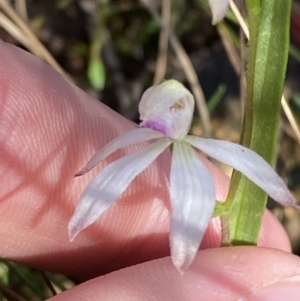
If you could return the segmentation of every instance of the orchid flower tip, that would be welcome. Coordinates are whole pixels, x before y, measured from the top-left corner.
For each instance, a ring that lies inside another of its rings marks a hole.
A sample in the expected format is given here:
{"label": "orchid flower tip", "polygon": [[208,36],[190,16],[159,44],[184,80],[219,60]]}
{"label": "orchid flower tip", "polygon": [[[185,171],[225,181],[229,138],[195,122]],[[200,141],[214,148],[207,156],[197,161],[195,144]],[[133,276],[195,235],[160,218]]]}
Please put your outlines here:
{"label": "orchid flower tip", "polygon": [[78,233],[79,232],[75,232],[74,234],[73,228],[72,230],[69,226],[68,233],[69,241],[72,242],[73,242]]}
{"label": "orchid flower tip", "polygon": [[87,171],[86,169],[83,169],[81,170],[74,175],[74,177],[78,177],[83,175],[88,172]]}
{"label": "orchid flower tip", "polygon": [[182,269],[178,267],[176,267],[176,269],[179,273],[181,277],[182,276],[185,274],[185,269]]}
{"label": "orchid flower tip", "polygon": [[189,268],[190,264],[190,261],[189,263],[181,261],[176,258],[173,257],[175,256],[171,256],[172,264],[181,276],[183,276],[188,268]]}
{"label": "orchid flower tip", "polygon": [[221,21],[224,17],[224,16],[217,15],[213,15],[212,20],[212,25],[214,26]]}
{"label": "orchid flower tip", "polygon": [[213,18],[212,19],[212,25],[215,25],[224,18],[228,9],[229,4],[229,0],[209,0],[209,4],[211,8]]}
{"label": "orchid flower tip", "polygon": [[186,270],[187,270],[187,267],[185,266],[179,265],[173,262],[173,265],[181,276],[182,276],[184,275]]}
{"label": "orchid flower tip", "polygon": [[212,26],[214,26],[220,21],[214,17],[212,19],[211,25],[212,23]]}
{"label": "orchid flower tip", "polygon": [[79,234],[80,230],[77,230],[79,229],[75,226],[74,228],[74,224],[70,221],[68,225],[68,233],[69,241],[72,242],[74,241],[75,237]]}

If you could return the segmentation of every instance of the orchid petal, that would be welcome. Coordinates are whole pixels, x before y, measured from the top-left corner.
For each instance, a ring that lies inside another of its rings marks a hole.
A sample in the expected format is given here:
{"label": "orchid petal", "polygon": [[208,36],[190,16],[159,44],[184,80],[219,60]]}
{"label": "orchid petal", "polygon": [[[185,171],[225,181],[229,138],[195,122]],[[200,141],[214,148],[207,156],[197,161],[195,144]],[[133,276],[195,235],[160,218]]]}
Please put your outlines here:
{"label": "orchid petal", "polygon": [[229,4],[229,0],[208,0],[210,6],[212,11],[213,19],[212,24],[215,24],[219,22],[219,21],[223,19],[227,11]]}
{"label": "orchid petal", "polygon": [[108,165],[97,174],[84,191],[74,214],[70,220],[68,226],[70,240],[72,241],[78,233],[90,225],[121,195],[136,176],[141,172],[165,150],[172,142],[172,140],[168,138],[160,140],[122,158]]}
{"label": "orchid petal", "polygon": [[202,151],[211,157],[219,161],[231,166],[242,173],[268,194],[272,198],[283,205],[296,207],[300,208],[296,203],[294,198],[282,179],[277,174],[271,166],[259,155],[253,151],[241,145],[226,141],[212,139],[208,139],[192,136],[186,136],[185,141]]}
{"label": "orchid petal", "polygon": [[88,172],[96,165],[112,153],[121,148],[124,148],[130,145],[141,142],[157,138],[161,138],[164,137],[164,134],[158,131],[152,129],[146,128],[138,128],[127,132],[120,136],[114,139],[106,145],[90,159],[84,168],[75,175],[78,176],[82,175]]}
{"label": "orchid petal", "polygon": [[177,269],[181,272],[189,266],[193,260],[198,250],[205,231],[212,215],[215,205],[215,189],[213,180],[210,173],[201,161],[191,146],[185,142],[179,141],[174,142],[172,160],[170,179],[170,193],[172,209],[170,235],[171,255],[173,263]]}

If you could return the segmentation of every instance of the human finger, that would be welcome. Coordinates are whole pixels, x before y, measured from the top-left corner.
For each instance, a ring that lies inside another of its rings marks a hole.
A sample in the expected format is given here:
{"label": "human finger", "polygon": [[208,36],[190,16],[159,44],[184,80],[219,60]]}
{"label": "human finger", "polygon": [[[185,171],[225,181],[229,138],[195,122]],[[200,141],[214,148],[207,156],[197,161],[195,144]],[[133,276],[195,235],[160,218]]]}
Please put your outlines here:
{"label": "human finger", "polygon": [[120,270],[86,282],[49,300],[54,301],[74,300],[72,301],[95,300],[120,300],[124,301],[131,300],[150,300],[163,301],[167,300],[178,301],[220,300],[224,301],[241,300],[257,301],[280,300],[299,301],[300,287],[300,258],[294,255],[273,249],[254,247],[231,247],[204,250],[199,252],[194,262],[183,276],[173,267],[170,258],[166,258],[155,260]]}

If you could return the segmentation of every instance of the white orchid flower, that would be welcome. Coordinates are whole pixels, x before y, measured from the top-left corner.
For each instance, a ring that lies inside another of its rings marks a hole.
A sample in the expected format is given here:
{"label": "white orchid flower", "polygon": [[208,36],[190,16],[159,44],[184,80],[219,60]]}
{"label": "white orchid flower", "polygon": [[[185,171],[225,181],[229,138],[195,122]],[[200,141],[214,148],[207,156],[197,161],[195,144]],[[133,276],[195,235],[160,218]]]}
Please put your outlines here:
{"label": "white orchid flower", "polygon": [[227,11],[229,4],[230,1],[228,0],[208,0],[209,4],[210,5],[213,17],[212,23],[215,24],[219,22],[219,21],[223,19]]}
{"label": "white orchid flower", "polygon": [[241,172],[270,195],[274,199],[284,205],[296,206],[293,197],[283,181],[267,163],[264,159],[250,149],[237,144],[225,141],[203,138],[187,135],[191,124],[194,108],[194,99],[191,93],[181,84],[174,80],[168,80],[159,85],[151,87],[143,94],[139,107],[140,117],[142,121],[139,128],[132,130],[113,140],[91,158],[84,169],[76,175],[81,175],[86,173],[102,160],[118,149],[143,141],[156,140],[142,149],[125,156],[106,166],[97,174],[84,191],[75,212],[70,221],[68,227],[70,239],[73,240],[77,234],[97,220],[101,215],[126,189],[135,177],[154,161],[161,153],[172,145],[172,156],[170,176],[170,191],[171,213],[170,240],[171,256],[173,263],[178,270],[182,271],[190,265],[198,250],[205,231],[212,216],[216,202],[214,182],[212,176],[199,157],[194,149],[198,149],[215,159],[231,166]]}

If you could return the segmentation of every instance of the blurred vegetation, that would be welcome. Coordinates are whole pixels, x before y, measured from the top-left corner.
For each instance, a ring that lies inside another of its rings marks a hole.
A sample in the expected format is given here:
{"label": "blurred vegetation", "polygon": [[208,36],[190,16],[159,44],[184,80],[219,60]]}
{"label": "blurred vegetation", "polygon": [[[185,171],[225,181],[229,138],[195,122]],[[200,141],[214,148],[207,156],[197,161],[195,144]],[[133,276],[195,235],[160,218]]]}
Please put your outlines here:
{"label": "blurred vegetation", "polygon": [[5,260],[0,260],[0,300],[15,301],[20,301],[29,300],[34,301],[45,300],[54,295],[73,287],[74,283],[67,277],[63,275],[54,274],[47,272],[39,271],[35,269],[18,264]]}
{"label": "blurred vegetation", "polygon": [[[64,73],[77,85],[96,98],[131,120],[138,122],[137,106],[142,92],[153,83],[156,71],[161,67],[157,63],[163,54],[159,40],[162,31],[160,23],[155,19],[147,7],[143,6],[143,1],[131,0],[20,0],[12,1],[0,0],[0,39],[15,44],[42,58],[60,72]],[[240,87],[239,72],[245,72],[245,55],[248,47],[232,12],[228,12],[226,19],[215,27],[211,25],[211,16],[206,0],[172,0],[170,12],[170,26],[186,52],[203,90],[211,120],[212,133],[214,137],[237,142],[239,138],[243,99],[243,91]],[[38,271],[18,264],[2,260],[0,264],[0,300],[44,300],[52,296],[51,285],[59,293],[74,286],[73,282],[65,276]],[[298,142],[288,120],[283,115],[282,120],[280,146],[278,150],[278,161],[277,170],[295,192],[296,198],[300,201],[300,154]],[[300,99],[299,79],[300,71],[300,1],[294,1],[291,29],[292,36],[286,90],[291,109],[299,125]],[[189,86],[187,71],[183,67],[176,51],[169,45],[166,51],[166,71],[162,78],[175,78]],[[299,228],[289,227],[291,215],[287,215],[283,208],[275,208],[271,201],[270,206],[285,226],[291,238],[294,252],[300,253],[300,235]],[[163,20],[161,5],[167,0],[150,0],[150,5]],[[197,112],[192,130],[196,134],[203,135],[203,129]],[[296,213],[292,216],[300,223],[300,215]],[[7,10],[7,3],[13,12]],[[237,54],[238,64],[234,63]],[[235,1],[241,5],[243,1]],[[28,28],[24,29],[23,22]]]}

